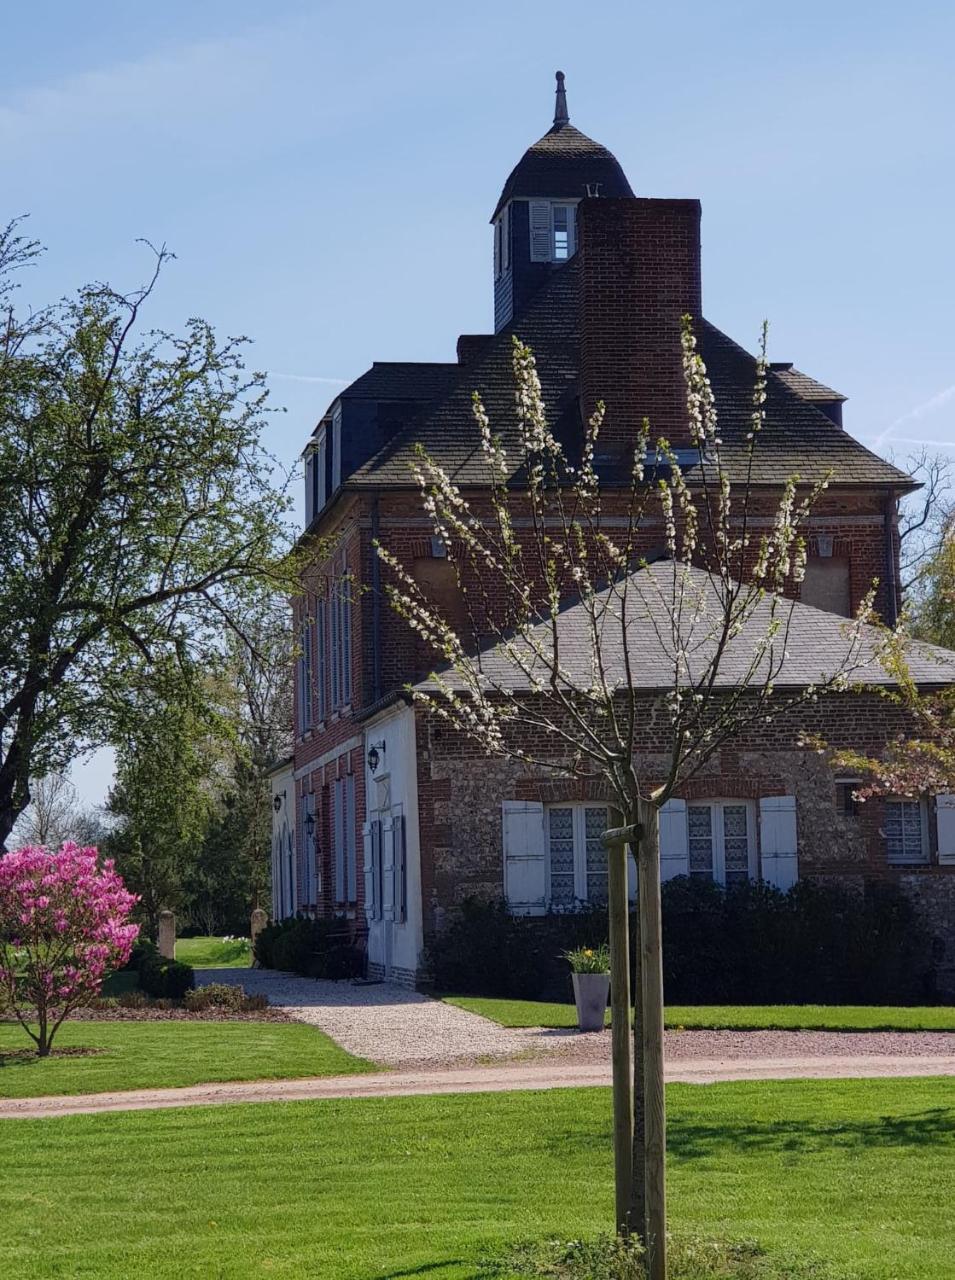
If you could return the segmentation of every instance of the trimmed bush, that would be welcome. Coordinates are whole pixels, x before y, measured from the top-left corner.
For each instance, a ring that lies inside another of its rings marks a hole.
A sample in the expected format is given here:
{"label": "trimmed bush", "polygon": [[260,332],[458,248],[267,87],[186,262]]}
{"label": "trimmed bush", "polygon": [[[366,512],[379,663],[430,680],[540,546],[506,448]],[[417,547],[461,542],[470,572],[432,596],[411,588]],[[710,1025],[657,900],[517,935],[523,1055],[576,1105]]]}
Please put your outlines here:
{"label": "trimmed bush", "polygon": [[237,1012],[259,1011],[268,1007],[268,999],[263,995],[248,995],[242,986],[227,984],[211,984],[189,991],[185,995],[183,1002],[186,1009],[195,1012],[213,1008]]}
{"label": "trimmed bush", "polygon": [[[663,885],[664,979],[667,1001],[679,1004],[756,1004],[783,1003],[924,1004],[933,1001],[935,990],[930,941],[910,900],[894,885],[875,881],[858,894],[806,880],[784,894],[762,882],[725,889],[712,883],[679,876]],[[466,901],[448,928],[431,942],[428,961],[437,990],[464,994],[561,1001],[572,999],[569,968],[561,953],[580,947],[596,947],[606,939],[606,912],[604,907],[535,917],[512,917],[502,902]],[[636,920],[631,920],[631,941],[635,942]]]}
{"label": "trimmed bush", "polygon": [[159,956],[145,955],[139,969],[140,987],[147,995],[181,1001],[187,991],[195,987],[194,971],[192,966],[180,961],[166,959]]}
{"label": "trimmed bush", "polygon": [[255,959],[261,967],[277,969],[317,978],[342,979],[360,976],[364,970],[364,954],[355,942],[350,923],[343,917],[316,920],[302,915],[279,922],[272,922],[260,931],[255,944]]}

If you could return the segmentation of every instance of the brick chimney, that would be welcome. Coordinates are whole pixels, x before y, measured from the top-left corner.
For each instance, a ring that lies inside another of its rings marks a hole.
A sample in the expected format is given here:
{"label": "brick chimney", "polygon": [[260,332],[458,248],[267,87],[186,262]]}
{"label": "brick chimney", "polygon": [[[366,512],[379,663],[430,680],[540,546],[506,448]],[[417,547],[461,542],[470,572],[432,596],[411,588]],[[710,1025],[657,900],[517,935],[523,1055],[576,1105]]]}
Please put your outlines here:
{"label": "brick chimney", "polygon": [[578,251],[581,277],[580,314],[581,349],[580,380],[582,413],[589,418],[598,400],[606,402],[606,415],[598,452],[605,458],[629,456],[641,419],[650,418],[652,440],[664,434],[675,448],[690,444],[680,342],[680,318],[687,312],[697,320],[701,314],[700,202],[694,200],[621,198],[584,200],[578,208]]}

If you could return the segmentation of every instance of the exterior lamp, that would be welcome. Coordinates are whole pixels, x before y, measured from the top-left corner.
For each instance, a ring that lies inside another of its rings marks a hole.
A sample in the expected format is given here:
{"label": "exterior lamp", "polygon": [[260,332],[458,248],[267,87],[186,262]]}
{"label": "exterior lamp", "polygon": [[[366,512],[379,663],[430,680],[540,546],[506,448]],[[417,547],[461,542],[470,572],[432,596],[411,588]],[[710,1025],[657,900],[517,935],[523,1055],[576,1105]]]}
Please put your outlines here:
{"label": "exterior lamp", "polygon": [[304,824],[305,832],[308,839],[313,838],[315,827],[315,818],[313,813],[309,812],[305,817]]}

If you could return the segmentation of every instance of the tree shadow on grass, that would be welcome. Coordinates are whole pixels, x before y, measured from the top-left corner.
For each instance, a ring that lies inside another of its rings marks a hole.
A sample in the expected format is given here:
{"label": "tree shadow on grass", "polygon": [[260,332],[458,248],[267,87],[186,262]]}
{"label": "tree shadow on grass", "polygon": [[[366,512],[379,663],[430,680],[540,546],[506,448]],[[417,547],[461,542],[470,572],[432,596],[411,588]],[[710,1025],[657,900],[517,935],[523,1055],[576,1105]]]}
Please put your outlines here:
{"label": "tree shadow on grass", "polygon": [[[817,1121],[785,1120],[756,1123],[703,1124],[676,1120],[668,1127],[667,1148],[669,1156],[676,1160],[690,1160],[730,1153],[768,1153],[787,1154],[858,1149],[955,1146],[955,1108],[934,1107],[902,1115],[884,1116],[865,1121]],[[605,1152],[608,1140],[606,1133],[582,1133],[553,1134],[545,1143],[551,1154],[579,1157],[582,1151]]]}

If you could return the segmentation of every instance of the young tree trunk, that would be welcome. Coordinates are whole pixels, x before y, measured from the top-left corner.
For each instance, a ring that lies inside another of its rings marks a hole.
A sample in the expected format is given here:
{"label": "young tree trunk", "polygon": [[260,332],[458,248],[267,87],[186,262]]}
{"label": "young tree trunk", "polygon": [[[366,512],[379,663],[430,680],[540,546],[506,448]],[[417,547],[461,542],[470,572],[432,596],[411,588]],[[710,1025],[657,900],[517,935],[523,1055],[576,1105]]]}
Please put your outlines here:
{"label": "young tree trunk", "polygon": [[38,1010],[38,1018],[39,1028],[37,1042],[37,1057],[44,1057],[49,1055],[51,1046],[48,1031],[48,1020],[46,1010],[42,1008]]}
{"label": "young tree trunk", "polygon": [[[629,1218],[633,1203],[633,1107],[631,1084],[629,916],[627,874],[627,844],[615,842],[608,847],[608,905],[611,976],[611,1014],[616,1230],[625,1237],[634,1228]],[[619,811],[610,810],[611,824],[618,826],[620,818]]]}
{"label": "young tree trunk", "polygon": [[[638,913],[632,925],[635,934],[634,963],[632,978],[633,1022],[632,1039],[633,1081],[632,1201],[629,1216],[632,1232],[645,1242],[646,1236],[646,1117],[643,1043],[644,1009],[642,978],[640,918]],[[634,844],[632,848],[636,861],[639,857],[639,844]]]}
{"label": "young tree trunk", "polygon": [[638,887],[640,930],[639,940],[643,1003],[642,1041],[646,1116],[645,1200],[646,1206],[646,1235],[648,1280],[667,1280],[666,1243],[666,1198],[665,1165],[666,1136],[663,1039],[664,1010],[663,999],[661,889],[659,839],[659,809],[653,802],[639,805],[639,821],[642,831],[638,861]]}

